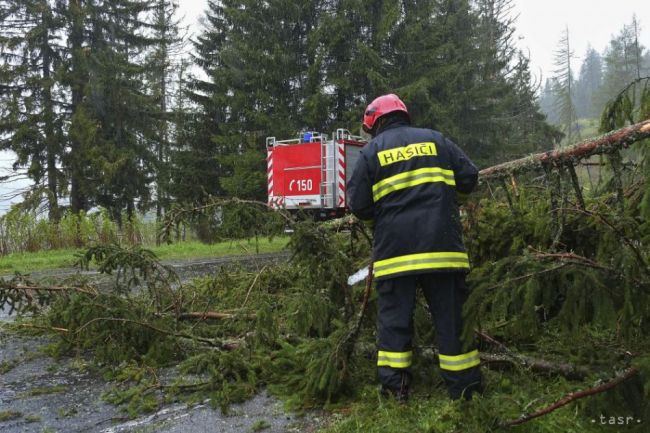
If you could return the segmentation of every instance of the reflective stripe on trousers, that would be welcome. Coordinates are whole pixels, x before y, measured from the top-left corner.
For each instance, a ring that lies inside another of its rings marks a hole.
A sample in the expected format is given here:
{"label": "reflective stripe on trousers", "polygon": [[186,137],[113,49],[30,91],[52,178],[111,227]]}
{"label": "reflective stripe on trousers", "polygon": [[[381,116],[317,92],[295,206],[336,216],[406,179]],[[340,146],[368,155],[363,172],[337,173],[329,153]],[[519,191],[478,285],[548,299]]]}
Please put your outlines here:
{"label": "reflective stripe on trousers", "polygon": [[404,272],[420,270],[453,269],[470,269],[469,261],[467,253],[463,252],[432,252],[428,253],[422,253],[405,255],[377,261],[373,263],[374,277],[381,277]]}
{"label": "reflective stripe on trousers", "polygon": [[448,355],[440,354],[439,356],[440,368],[444,370],[453,371],[459,371],[468,369],[480,365],[479,350],[474,350],[463,354],[455,355]]}
{"label": "reflective stripe on trousers", "polygon": [[394,368],[407,368],[411,366],[412,362],[412,351],[402,352],[391,352],[378,350],[377,366],[386,366]]}
{"label": "reflective stripe on trousers", "polygon": [[429,274],[400,276],[377,281],[376,285],[378,310],[377,324],[378,360],[378,377],[381,384],[389,388],[398,389],[411,381],[413,322],[413,313],[416,302],[416,285],[421,287],[435,323],[441,363],[440,373],[446,383],[451,398],[458,398],[468,392],[481,386],[481,376],[479,367],[478,352],[473,346],[467,347],[461,339],[463,329],[462,306],[467,296],[464,272],[442,272]]}

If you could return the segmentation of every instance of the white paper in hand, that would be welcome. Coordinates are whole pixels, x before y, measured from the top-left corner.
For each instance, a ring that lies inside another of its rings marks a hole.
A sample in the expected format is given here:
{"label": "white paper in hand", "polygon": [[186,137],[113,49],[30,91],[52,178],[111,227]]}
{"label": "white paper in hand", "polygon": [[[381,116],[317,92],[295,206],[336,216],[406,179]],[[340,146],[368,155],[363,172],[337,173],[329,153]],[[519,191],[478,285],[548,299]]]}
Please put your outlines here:
{"label": "white paper in hand", "polygon": [[363,280],[368,277],[369,271],[369,267],[367,266],[363,268],[362,268],[352,275],[348,277],[347,283],[351,286]]}

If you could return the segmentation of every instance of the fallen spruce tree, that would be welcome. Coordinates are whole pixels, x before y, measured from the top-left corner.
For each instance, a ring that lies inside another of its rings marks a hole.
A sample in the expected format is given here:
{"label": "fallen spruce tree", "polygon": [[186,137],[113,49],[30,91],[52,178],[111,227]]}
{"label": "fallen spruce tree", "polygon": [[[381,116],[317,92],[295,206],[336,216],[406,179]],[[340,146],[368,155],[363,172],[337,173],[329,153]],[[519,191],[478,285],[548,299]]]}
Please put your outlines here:
{"label": "fallen spruce tree", "polygon": [[[79,257],[82,267],[96,261],[100,270],[115,276],[115,284],[101,289],[88,284],[44,286],[20,276],[0,285],[0,302],[30,316],[18,321],[15,327],[54,334],[59,356],[85,349],[118,385],[105,398],[124,407],[132,414],[155,409],[172,400],[195,402],[207,399],[227,410],[228,404],[248,398],[264,386],[295,408],[326,406],[344,409],[340,418],[329,427],[329,431],[495,431],[516,426],[520,431],[602,431],[598,419],[630,415],[636,422],[625,431],[644,431],[644,420],[650,419],[648,402],[650,292],[648,208],[644,204],[649,189],[647,161],[641,157],[645,144],[639,142],[635,164],[625,164],[626,154],[620,157],[621,164],[603,163],[598,188],[576,187],[572,176],[562,172],[562,164],[542,167],[540,180],[535,172],[511,172],[501,181],[481,189],[465,211],[466,239],[474,267],[469,280],[472,292],[467,305],[468,331],[480,340],[487,387],[485,396],[466,408],[447,401],[435,368],[435,337],[424,301],[418,303],[415,314],[415,401],[406,409],[378,400],[374,375],[374,295],[367,281],[349,288],[346,277],[369,262],[370,241],[363,227],[352,218],[325,223],[306,222],[294,223],[289,263],[261,266],[256,270],[230,269],[182,284],[146,250],[108,245],[95,246]],[[181,218],[197,218],[233,204],[263,222],[275,217],[258,204],[217,200],[201,208],[176,211],[165,226],[171,229]],[[172,379],[162,380],[158,370],[176,366]],[[577,169],[576,178],[584,180],[586,175]],[[561,408],[574,404],[573,412]]]}

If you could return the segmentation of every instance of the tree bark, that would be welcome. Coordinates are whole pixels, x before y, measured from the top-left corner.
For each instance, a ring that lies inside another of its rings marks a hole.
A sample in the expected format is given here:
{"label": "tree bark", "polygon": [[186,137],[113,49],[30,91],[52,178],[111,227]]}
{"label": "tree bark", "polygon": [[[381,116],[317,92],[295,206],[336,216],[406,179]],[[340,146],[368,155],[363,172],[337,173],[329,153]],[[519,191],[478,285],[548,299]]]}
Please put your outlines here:
{"label": "tree bark", "polygon": [[46,148],[48,196],[48,216],[50,221],[57,223],[60,219],[59,206],[58,208],[57,171],[56,163],[57,151],[54,122],[54,110],[52,96],[52,84],[51,75],[52,53],[49,44],[49,32],[51,21],[49,6],[44,6],[41,18],[44,31],[41,44],[42,56],[42,75],[44,83],[43,89],[44,109],[44,127]]}
{"label": "tree bark", "polygon": [[495,178],[509,176],[516,173],[541,169],[546,164],[577,160],[587,158],[593,155],[609,153],[628,146],[633,143],[650,137],[650,119],[612,132],[594,139],[588,140],[566,148],[552,150],[496,165],[479,171],[480,181]]}
{"label": "tree bark", "polygon": [[167,88],[166,84],[168,71],[167,70],[169,53],[168,52],[167,20],[165,7],[167,2],[160,0],[158,4],[160,19],[163,21],[160,28],[161,52],[162,59],[160,71],[160,109],[163,116],[163,120],[161,126],[162,130],[160,139],[156,144],[156,148],[158,168],[156,176],[156,211],[157,221],[161,221],[164,209],[163,204],[166,187],[162,187],[164,177],[161,173],[168,147],[167,100],[166,102]]}
{"label": "tree bark", "polygon": [[237,314],[207,311],[205,312],[191,312],[183,313],[178,316],[179,320],[188,320],[192,319],[203,320],[209,319],[210,320],[223,320],[237,318],[246,318],[250,320],[254,320],[256,318],[256,314]]}
{"label": "tree bark", "polygon": [[557,362],[520,355],[514,356],[503,354],[480,353],[480,357],[481,361],[487,364],[501,363],[516,364],[523,366],[533,372],[538,373],[565,377],[570,380],[584,380],[591,372],[587,367],[577,366],[561,361]]}
{"label": "tree bark", "polygon": [[[83,98],[83,91],[86,79],[84,63],[83,42],[83,0],[70,0],[68,5],[71,18],[71,25],[69,37],[72,58],[70,76],[71,97],[72,99],[71,110],[73,115],[81,106]],[[83,163],[80,155],[81,149],[81,144],[74,136],[70,139],[69,162],[70,190],[70,205],[73,213],[78,214],[82,211],[86,210],[86,198],[82,189],[83,181]]]}
{"label": "tree bark", "polygon": [[[496,354],[488,353],[480,353],[481,362],[485,364],[497,364],[518,365],[528,369],[533,372],[550,375],[561,376],[571,380],[583,380],[593,372],[586,367],[576,366],[566,362],[545,360],[517,354],[509,353]],[[422,356],[429,362],[438,363],[438,349],[423,349]]]}

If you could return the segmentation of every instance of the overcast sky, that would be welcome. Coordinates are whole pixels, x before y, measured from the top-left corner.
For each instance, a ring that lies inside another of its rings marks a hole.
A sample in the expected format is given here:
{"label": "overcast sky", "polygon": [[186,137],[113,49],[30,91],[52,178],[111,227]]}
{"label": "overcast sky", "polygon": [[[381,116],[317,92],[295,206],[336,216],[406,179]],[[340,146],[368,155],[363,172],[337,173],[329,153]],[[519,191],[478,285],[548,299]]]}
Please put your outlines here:
{"label": "overcast sky", "polygon": [[515,0],[515,12],[518,16],[516,27],[522,49],[529,51],[534,73],[539,74],[540,69],[545,80],[553,71],[553,54],[564,29],[568,26],[571,44],[579,61],[583,58],[589,44],[599,52],[603,52],[613,35],[618,34],[624,25],[629,25],[635,13],[640,24],[641,36],[640,43],[646,47],[650,47],[650,0]]}
{"label": "overcast sky", "polygon": [[[636,14],[641,26],[642,44],[650,48],[650,0],[513,0],[513,12],[518,18],[516,24],[519,45],[530,55],[533,74],[544,79],[553,74],[553,54],[564,28],[568,26],[577,61],[581,61],[589,44],[601,53],[605,49],[612,35],[618,34],[623,25],[631,23],[633,14]],[[184,15],[191,31],[196,32],[200,27],[197,20],[207,5],[207,0],[181,0],[180,5],[180,13]]]}

